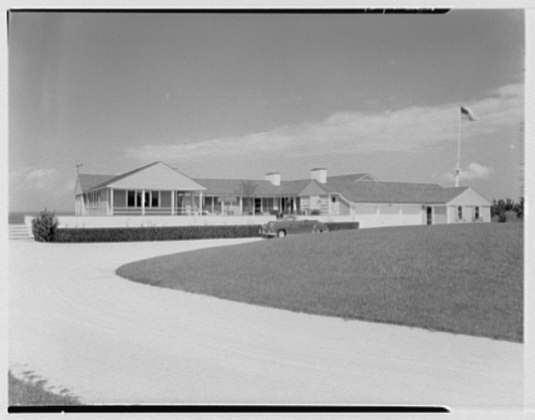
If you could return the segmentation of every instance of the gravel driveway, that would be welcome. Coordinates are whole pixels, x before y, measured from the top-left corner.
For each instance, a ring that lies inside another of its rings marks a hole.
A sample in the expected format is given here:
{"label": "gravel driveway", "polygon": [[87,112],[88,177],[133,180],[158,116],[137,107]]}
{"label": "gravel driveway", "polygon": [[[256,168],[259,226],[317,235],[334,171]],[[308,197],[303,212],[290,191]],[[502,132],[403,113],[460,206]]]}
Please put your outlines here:
{"label": "gravel driveway", "polygon": [[207,247],[244,243],[252,239],[92,244],[48,244],[9,241],[9,367],[19,377],[25,369],[33,371],[58,388],[67,388],[83,402],[91,404],[161,404],[176,403],[287,404],[438,404],[453,407],[519,407],[522,396],[522,344],[428,331],[419,329],[309,315],[250,305],[139,284],[114,276],[115,269],[125,263],[145,258]]}

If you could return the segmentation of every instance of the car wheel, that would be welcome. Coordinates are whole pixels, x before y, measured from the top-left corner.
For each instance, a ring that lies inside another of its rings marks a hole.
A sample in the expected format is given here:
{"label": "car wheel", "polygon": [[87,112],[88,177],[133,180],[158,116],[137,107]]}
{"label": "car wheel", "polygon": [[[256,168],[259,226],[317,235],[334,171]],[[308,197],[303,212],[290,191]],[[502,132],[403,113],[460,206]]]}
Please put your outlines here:
{"label": "car wheel", "polygon": [[277,236],[280,238],[284,238],[286,235],[286,231],[282,229],[278,231],[277,232]]}

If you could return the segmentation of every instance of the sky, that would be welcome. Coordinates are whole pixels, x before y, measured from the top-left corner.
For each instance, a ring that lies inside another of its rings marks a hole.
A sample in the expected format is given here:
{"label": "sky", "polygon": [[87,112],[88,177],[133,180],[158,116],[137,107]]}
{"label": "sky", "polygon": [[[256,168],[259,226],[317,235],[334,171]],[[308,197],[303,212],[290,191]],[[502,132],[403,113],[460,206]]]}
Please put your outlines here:
{"label": "sky", "polygon": [[[144,13],[56,13],[16,12],[9,15],[8,40],[8,118],[9,211],[34,211],[46,208],[73,212],[76,163],[82,163],[81,173],[117,174],[160,160],[193,177],[262,179],[266,172],[279,171],[283,180],[309,178],[311,167],[326,167],[330,175],[367,172],[383,181],[428,182],[453,187],[459,131],[461,135],[461,184],[470,186],[490,200],[509,197],[517,201],[522,194],[524,99],[524,15],[521,10],[455,10],[443,15],[288,14]],[[460,121],[460,104],[472,109],[478,121]]]}

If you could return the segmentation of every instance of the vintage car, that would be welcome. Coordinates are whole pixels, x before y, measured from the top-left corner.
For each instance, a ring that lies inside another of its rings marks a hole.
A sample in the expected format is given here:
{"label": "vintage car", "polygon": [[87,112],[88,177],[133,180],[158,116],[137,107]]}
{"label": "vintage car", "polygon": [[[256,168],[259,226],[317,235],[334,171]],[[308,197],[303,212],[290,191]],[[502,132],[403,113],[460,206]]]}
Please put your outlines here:
{"label": "vintage car", "polygon": [[262,236],[270,237],[274,237],[276,236],[282,238],[289,234],[310,233],[321,233],[329,231],[327,225],[317,220],[301,219],[292,215],[287,215],[282,220],[270,221],[262,226],[261,231]]}

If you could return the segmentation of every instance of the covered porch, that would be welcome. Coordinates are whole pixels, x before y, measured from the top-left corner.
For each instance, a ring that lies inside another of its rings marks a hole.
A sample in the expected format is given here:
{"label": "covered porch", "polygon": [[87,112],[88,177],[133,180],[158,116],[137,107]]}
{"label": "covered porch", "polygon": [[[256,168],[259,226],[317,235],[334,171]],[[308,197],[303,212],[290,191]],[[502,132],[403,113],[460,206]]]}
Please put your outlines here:
{"label": "covered porch", "polygon": [[75,202],[75,214],[85,216],[139,216],[160,215],[164,216],[175,215],[198,215],[203,214],[204,200],[202,191],[127,189],[104,188],[96,191],[77,195]]}

